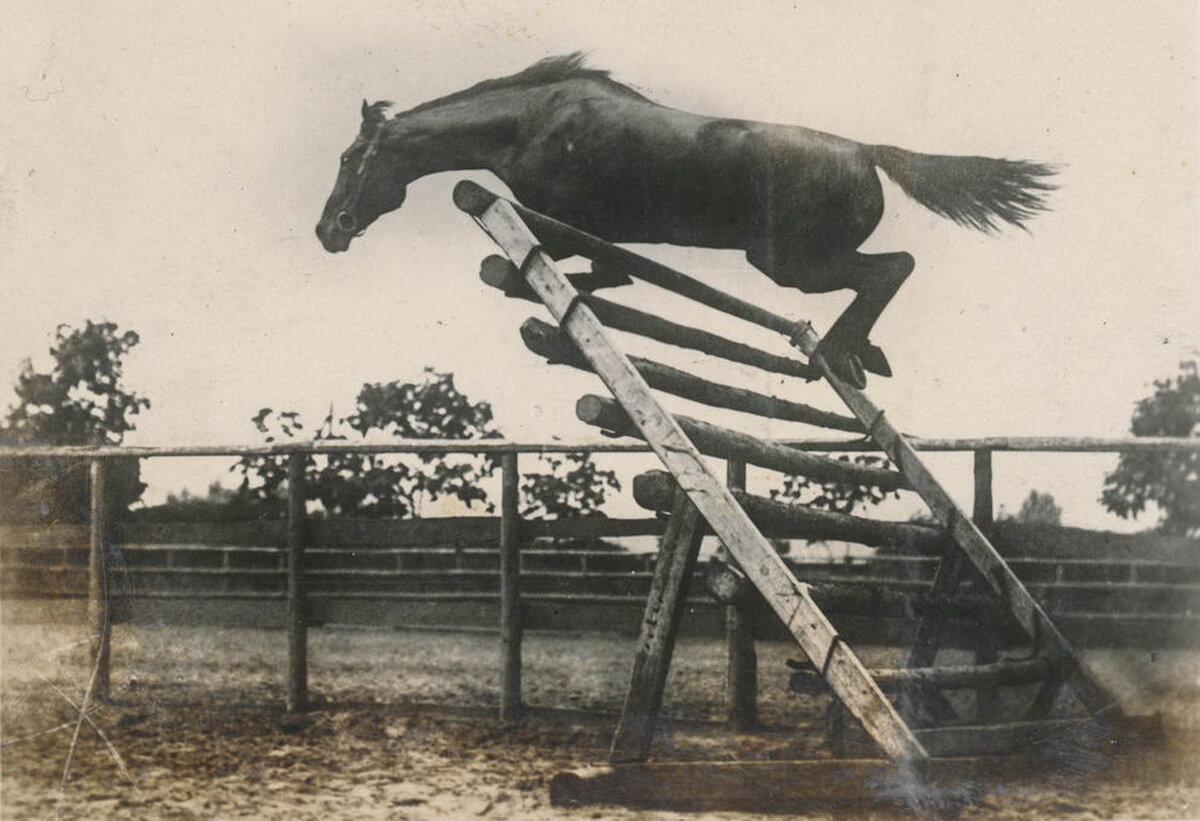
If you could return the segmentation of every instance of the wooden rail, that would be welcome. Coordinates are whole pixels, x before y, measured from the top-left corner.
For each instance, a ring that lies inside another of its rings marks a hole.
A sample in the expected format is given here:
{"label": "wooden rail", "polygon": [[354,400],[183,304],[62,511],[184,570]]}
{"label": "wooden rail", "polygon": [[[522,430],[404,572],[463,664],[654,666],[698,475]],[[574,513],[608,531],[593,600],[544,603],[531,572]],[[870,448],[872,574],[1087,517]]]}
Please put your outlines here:
{"label": "wooden rail", "polygon": [[[578,452],[603,453],[650,453],[646,444],[617,442],[606,439],[584,439],[572,441],[528,442],[493,439],[467,440],[397,439],[389,442],[368,444],[324,441],[303,441],[266,445],[120,446],[38,446],[20,447],[0,446],[0,460],[32,457],[123,458],[282,456],[297,452],[313,455],[346,454],[444,454],[561,453]],[[974,452],[979,451],[1069,453],[1200,452],[1200,437],[1108,437],[1004,436],[951,438],[910,436],[909,441],[914,450],[928,452]],[[825,438],[803,439],[790,438],[774,441],[802,450],[818,452],[880,452],[879,445],[861,438],[835,439]]]}
{"label": "wooden rail", "polygon": [[[764,441],[750,435],[682,415],[672,415],[673,420],[701,454],[744,462],[786,473],[803,475],[817,480],[874,486],[886,492],[908,487],[904,477],[895,471],[860,466],[827,457],[811,455],[793,447]],[[643,433],[617,401],[589,393],[577,401],[576,412],[581,421],[623,435],[642,437]]]}
{"label": "wooden rail", "polygon": [[[651,387],[708,405],[788,421],[794,421],[842,431],[865,432],[865,427],[855,418],[826,411],[804,404],[713,382],[663,364],[634,355],[630,361]],[[522,339],[530,350],[553,363],[560,363],[591,372],[587,362],[568,339],[554,326],[531,317],[520,328]]]}

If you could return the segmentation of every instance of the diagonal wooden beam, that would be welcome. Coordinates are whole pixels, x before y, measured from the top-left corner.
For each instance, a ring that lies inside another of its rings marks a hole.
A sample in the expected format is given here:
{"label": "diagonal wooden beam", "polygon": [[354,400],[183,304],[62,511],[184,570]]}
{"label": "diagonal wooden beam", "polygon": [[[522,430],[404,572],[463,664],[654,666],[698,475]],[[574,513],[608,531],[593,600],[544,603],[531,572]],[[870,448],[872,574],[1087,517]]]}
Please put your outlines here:
{"label": "diagonal wooden beam", "polygon": [[[868,433],[908,481],[910,488],[920,495],[966,557],[1039,648],[1061,663],[1064,679],[1084,707],[1093,714],[1120,712],[1115,698],[1100,684],[1083,664],[1073,648],[986,537],[931,473],[907,438],[895,428],[880,409],[861,391],[838,377],[816,351],[819,339],[810,327],[794,337],[794,342],[824,373],[826,379],[853,414],[867,427]],[[950,562],[946,577],[956,576],[954,563]]]}

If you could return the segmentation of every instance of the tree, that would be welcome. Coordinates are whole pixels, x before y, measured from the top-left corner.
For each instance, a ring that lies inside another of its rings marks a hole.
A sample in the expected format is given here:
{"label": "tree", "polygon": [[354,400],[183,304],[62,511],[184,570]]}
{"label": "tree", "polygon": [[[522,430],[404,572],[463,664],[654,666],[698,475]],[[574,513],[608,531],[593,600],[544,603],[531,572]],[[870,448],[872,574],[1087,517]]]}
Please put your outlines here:
{"label": "tree", "polygon": [[4,430],[9,440],[25,444],[86,445],[120,444],[126,432],[134,429],[132,417],[151,405],[148,399],[125,390],[121,383],[124,356],[141,341],[135,331],[120,334],[115,323],[88,321],[82,330],[61,324],[56,331],[55,346],[49,350],[54,364],[50,373],[35,372],[31,360],[24,360],[15,390],[19,401],[8,413]]}
{"label": "tree", "polygon": [[[420,515],[423,506],[444,497],[452,497],[469,506],[479,502],[491,510],[479,481],[493,474],[496,466],[492,459],[468,455],[443,456],[434,454],[395,455],[347,453],[318,457],[309,461],[306,474],[307,499],[319,501],[327,515],[370,517],[403,517]],[[364,384],[357,395],[355,413],[335,420],[332,409],[312,437],[318,441],[366,440],[379,433],[399,438],[432,439],[498,438],[490,405],[485,402],[473,403],[456,389],[452,374],[425,369],[421,381]],[[283,515],[286,469],[281,460],[270,457],[245,457],[232,468],[243,473],[240,496],[258,506],[268,515]],[[296,438],[305,428],[296,411],[278,412],[264,407],[252,420],[268,443]]]}
{"label": "tree", "polygon": [[[1157,531],[1166,535],[1185,536],[1200,533],[1200,451],[1173,451],[1169,452],[1135,452],[1122,454],[1115,470],[1107,475],[1100,500],[1106,509],[1124,518],[1136,518],[1152,503],[1160,512]],[[1200,434],[1200,376],[1197,362],[1193,360],[1180,363],[1180,372],[1173,379],[1155,380],[1153,394],[1137,403],[1131,420],[1131,431],[1134,436],[1194,437]]]}
{"label": "tree", "polygon": [[1031,490],[1030,494],[1023,502],[1013,520],[1020,523],[1031,524],[1061,525],[1062,511],[1051,494]]}
{"label": "tree", "polygon": [[620,491],[620,485],[613,471],[598,469],[587,453],[573,452],[560,455],[542,455],[538,460],[549,468],[548,472],[526,473],[522,475],[522,516],[528,518],[574,518],[605,515],[600,509],[605,502],[607,490]]}
{"label": "tree", "polygon": [[[769,491],[770,498],[796,502],[836,512],[850,514],[859,506],[876,505],[890,497],[899,498],[899,493],[881,491],[878,487],[866,485],[853,485],[835,482],[819,482],[803,476],[788,474],[782,477],[781,485]],[[857,455],[852,458],[846,455],[839,455],[839,461],[848,462],[864,467],[886,467],[890,464],[885,457],[866,455]]]}
{"label": "tree", "polygon": [[[49,351],[53,364],[49,372],[37,372],[29,359],[24,362],[15,387],[18,403],[10,408],[0,432],[0,442],[13,445],[120,445],[126,433],[136,428],[132,417],[151,406],[147,398],[126,389],[122,382],[124,356],[141,341],[135,331],[120,332],[116,323],[87,321],[82,329],[63,324],[56,329],[55,344]],[[88,514],[88,493],[85,461],[77,459],[37,457],[10,461],[0,481],[4,518],[37,522],[85,521]],[[115,511],[123,510],[139,498],[145,486],[139,481],[137,460],[116,462],[110,475],[110,501]]]}
{"label": "tree", "polygon": [[[404,517],[420,515],[431,503],[448,496],[469,507],[479,504],[488,513],[495,511],[482,482],[496,472],[496,459],[476,456],[337,454],[310,459],[306,474],[307,499],[319,501],[327,516]],[[421,381],[363,385],[356,400],[356,413],[336,419],[332,409],[312,436],[317,442],[377,439],[380,434],[399,438],[470,439],[499,437],[488,402],[473,402],[455,388],[453,375],[426,368]],[[608,488],[620,489],[613,471],[598,470],[587,453],[538,457],[549,470],[522,474],[522,514],[530,518],[564,518],[599,515]],[[281,460],[271,457],[244,457],[233,468],[244,476],[234,505],[260,516],[284,515],[286,470]],[[252,420],[268,443],[299,439],[306,428],[296,412],[263,408]]]}

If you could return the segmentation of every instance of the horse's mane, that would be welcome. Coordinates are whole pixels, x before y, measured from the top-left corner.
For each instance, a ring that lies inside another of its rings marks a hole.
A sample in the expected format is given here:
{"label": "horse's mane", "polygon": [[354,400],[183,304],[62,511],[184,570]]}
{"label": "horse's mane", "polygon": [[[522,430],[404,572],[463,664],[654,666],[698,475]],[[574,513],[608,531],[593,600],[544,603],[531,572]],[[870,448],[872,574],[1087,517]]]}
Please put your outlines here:
{"label": "horse's mane", "polygon": [[623,93],[643,100],[648,99],[627,86],[612,80],[609,71],[592,68],[585,65],[586,54],[578,51],[571,54],[547,57],[513,75],[482,81],[466,89],[420,104],[405,113],[413,113],[454,102],[492,90],[515,87],[534,87],[577,78],[598,80]]}

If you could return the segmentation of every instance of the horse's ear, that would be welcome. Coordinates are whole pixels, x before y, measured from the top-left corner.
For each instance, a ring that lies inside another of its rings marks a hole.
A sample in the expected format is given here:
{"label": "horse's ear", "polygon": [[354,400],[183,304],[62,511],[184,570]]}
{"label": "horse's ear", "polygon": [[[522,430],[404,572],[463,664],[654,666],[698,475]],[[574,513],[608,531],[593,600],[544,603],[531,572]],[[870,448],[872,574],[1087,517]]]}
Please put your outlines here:
{"label": "horse's ear", "polygon": [[369,105],[364,98],[361,110],[364,122],[371,123],[379,123],[386,120],[386,111],[392,105],[391,101],[381,100]]}

